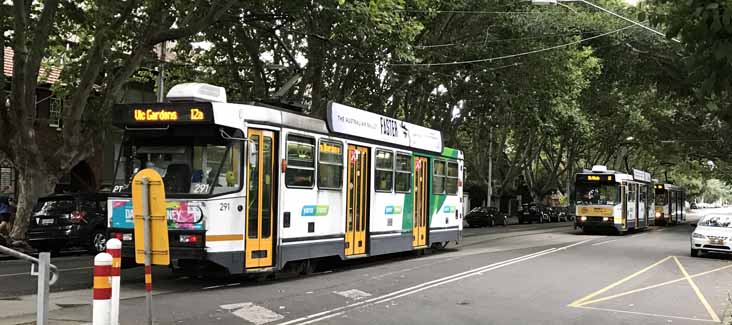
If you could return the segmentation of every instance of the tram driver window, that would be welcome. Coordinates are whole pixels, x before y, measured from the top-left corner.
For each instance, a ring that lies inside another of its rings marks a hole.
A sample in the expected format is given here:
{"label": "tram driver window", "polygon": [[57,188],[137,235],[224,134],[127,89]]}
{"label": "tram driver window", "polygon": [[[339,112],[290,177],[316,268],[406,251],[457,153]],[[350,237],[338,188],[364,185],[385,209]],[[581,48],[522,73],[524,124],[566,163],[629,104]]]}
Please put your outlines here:
{"label": "tram driver window", "polygon": [[288,135],[287,140],[287,166],[285,174],[286,185],[289,187],[303,187],[312,188],[314,184],[314,179],[315,167],[314,162],[315,140],[312,138],[294,135]]}
{"label": "tram driver window", "polygon": [[342,187],[343,161],[343,147],[341,143],[328,141],[321,141],[319,145],[318,181],[318,188],[325,189],[340,190]]}
{"label": "tram driver window", "polygon": [[447,162],[447,167],[446,190],[448,195],[456,195],[458,191],[458,164],[455,162]]}
{"label": "tram driver window", "polygon": [[446,180],[446,162],[441,160],[434,160],[433,177],[433,194],[445,194]]}
{"label": "tram driver window", "polygon": [[402,193],[406,193],[410,192],[411,188],[411,173],[412,160],[410,155],[397,153],[396,158],[396,169],[395,188],[396,192]]}
{"label": "tram driver window", "polygon": [[391,192],[393,187],[394,167],[394,162],[393,153],[389,151],[377,150],[376,155],[376,162],[375,181],[376,183],[375,190],[381,192]]}

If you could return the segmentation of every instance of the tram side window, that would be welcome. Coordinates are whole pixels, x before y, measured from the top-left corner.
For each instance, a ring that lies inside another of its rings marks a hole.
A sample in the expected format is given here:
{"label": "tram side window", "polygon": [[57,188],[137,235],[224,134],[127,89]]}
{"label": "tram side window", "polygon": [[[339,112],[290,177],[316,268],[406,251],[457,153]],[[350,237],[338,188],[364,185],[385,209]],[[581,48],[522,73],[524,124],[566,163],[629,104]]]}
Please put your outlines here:
{"label": "tram side window", "polygon": [[448,195],[456,195],[458,191],[458,164],[455,162],[448,162],[447,165],[446,191]]}
{"label": "tram side window", "polygon": [[288,135],[287,140],[287,166],[285,174],[286,184],[289,187],[305,187],[312,188],[314,184],[314,177],[315,169],[314,162],[315,140],[312,138],[294,135]]}
{"label": "tram side window", "polygon": [[446,170],[446,162],[441,160],[434,160],[433,177],[433,185],[432,183],[433,190],[433,194],[445,194]]}
{"label": "tram side window", "polygon": [[375,181],[376,183],[375,190],[381,192],[391,192],[393,187],[394,169],[394,162],[393,153],[389,151],[377,150],[376,155],[376,162]]}
{"label": "tram side window", "polygon": [[402,154],[397,153],[396,158],[396,173],[395,188],[396,192],[401,193],[408,193],[411,189],[411,173],[412,160],[410,155]]}
{"label": "tram side window", "polygon": [[318,187],[322,189],[327,189],[340,190],[342,187],[343,161],[343,147],[341,143],[328,141],[321,141],[319,145],[318,183]]}

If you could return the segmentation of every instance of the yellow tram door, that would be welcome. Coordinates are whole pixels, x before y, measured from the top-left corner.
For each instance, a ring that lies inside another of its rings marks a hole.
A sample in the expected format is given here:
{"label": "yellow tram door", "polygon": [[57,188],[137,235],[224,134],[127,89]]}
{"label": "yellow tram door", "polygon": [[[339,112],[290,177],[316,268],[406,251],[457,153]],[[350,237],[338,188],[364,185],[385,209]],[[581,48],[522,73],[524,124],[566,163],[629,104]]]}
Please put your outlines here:
{"label": "yellow tram door", "polygon": [[368,200],[369,168],[368,149],[364,147],[348,145],[348,174],[347,207],[345,245],[345,256],[366,254],[366,226],[368,210],[367,208]]}
{"label": "yellow tram door", "polygon": [[245,268],[254,268],[269,267],[273,265],[272,255],[273,251],[273,224],[274,204],[273,200],[274,194],[275,156],[275,139],[272,131],[250,129],[248,133],[249,141],[247,169],[247,199],[248,203],[246,223],[245,255]]}
{"label": "yellow tram door", "polygon": [[426,246],[427,234],[427,223],[429,211],[428,203],[429,199],[428,174],[429,167],[427,158],[421,157],[415,157],[414,164],[414,188],[413,241],[412,243],[414,248],[419,247]]}

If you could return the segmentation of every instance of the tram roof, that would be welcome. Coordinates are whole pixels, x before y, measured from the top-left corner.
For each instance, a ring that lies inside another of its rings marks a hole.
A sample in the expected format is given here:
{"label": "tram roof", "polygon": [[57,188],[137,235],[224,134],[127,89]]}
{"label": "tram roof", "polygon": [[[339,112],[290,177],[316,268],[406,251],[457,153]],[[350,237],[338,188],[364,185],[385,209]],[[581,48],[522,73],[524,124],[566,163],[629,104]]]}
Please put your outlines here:
{"label": "tram roof", "polygon": [[659,183],[661,184],[656,184],[656,189],[661,189],[675,191],[685,191],[685,188],[682,187],[674,184],[666,183]]}
{"label": "tram roof", "polygon": [[[417,150],[422,150],[454,158],[463,159],[462,151],[442,146],[441,132],[386,117],[382,118],[393,121],[391,125],[385,126],[382,119],[380,126],[378,120],[381,115],[341,105],[349,110],[345,112],[361,112],[362,116],[372,117],[376,116],[378,122],[370,121],[363,122],[361,129],[357,129],[358,125],[353,125],[346,129],[332,130],[324,119],[316,118],[271,105],[258,103],[249,103],[245,104],[216,102],[173,102],[167,103],[119,104],[113,108],[113,120],[115,125],[123,128],[166,127],[172,125],[218,125],[241,129],[248,123],[262,124],[289,128],[321,134],[337,134],[346,137],[362,139],[370,142],[377,141]],[[333,120],[329,115],[329,121]]]}

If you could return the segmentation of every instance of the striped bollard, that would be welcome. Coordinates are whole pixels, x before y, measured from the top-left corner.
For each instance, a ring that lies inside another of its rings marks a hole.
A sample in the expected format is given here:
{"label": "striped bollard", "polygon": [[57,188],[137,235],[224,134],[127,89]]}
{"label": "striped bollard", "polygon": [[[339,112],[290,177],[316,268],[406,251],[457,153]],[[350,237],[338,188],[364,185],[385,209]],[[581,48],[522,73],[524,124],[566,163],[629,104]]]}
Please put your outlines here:
{"label": "striped bollard", "polygon": [[110,324],[111,291],[111,279],[110,279],[113,260],[112,255],[105,253],[98,253],[94,259],[93,304],[93,325],[106,325]]}
{"label": "striped bollard", "polygon": [[119,316],[121,281],[121,250],[122,244],[120,240],[114,238],[107,241],[107,251],[112,257],[111,280],[111,325],[119,325]]}

